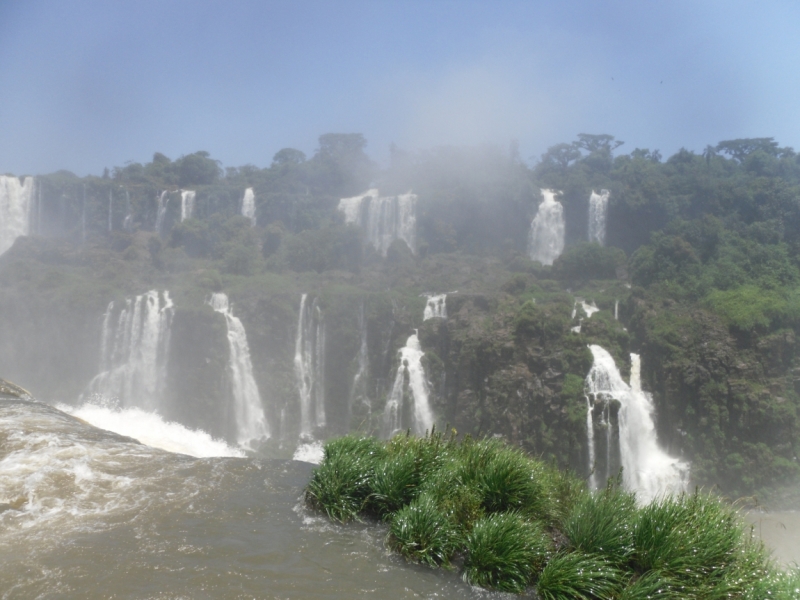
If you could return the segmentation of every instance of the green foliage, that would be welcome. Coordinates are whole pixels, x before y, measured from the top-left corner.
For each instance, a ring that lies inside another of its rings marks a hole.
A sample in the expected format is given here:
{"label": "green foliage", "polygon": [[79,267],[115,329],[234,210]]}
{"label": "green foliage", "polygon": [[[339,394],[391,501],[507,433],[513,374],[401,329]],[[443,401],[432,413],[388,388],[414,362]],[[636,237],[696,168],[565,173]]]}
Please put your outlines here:
{"label": "green foliage", "polygon": [[435,499],[428,495],[423,494],[412,502],[396,510],[392,516],[387,542],[390,547],[410,560],[427,564],[431,566],[449,566],[452,555],[461,544],[460,534],[445,512],[440,509]]}
{"label": "green foliage", "polygon": [[598,555],[588,555],[578,552],[558,554],[549,561],[539,576],[536,586],[537,595],[544,600],[590,600],[596,598],[614,598],[623,587],[624,575],[611,563]]}
{"label": "green foliage", "polygon": [[533,576],[545,562],[550,549],[550,541],[539,524],[527,520],[516,512],[491,514],[477,521],[466,539],[467,557],[464,564],[464,579],[473,585],[515,593],[521,593],[529,584]]}
{"label": "green foliage", "polygon": [[800,290],[792,290],[788,293],[783,290],[763,289],[753,285],[746,285],[728,290],[712,290],[706,298],[706,302],[710,309],[717,313],[730,325],[742,331],[749,331],[757,327],[764,329],[769,329],[773,323],[796,323],[800,318]]}
{"label": "green foliage", "polygon": [[558,278],[566,280],[582,280],[615,279],[619,268],[625,267],[626,261],[625,253],[618,248],[605,247],[595,243],[581,243],[567,248],[556,260],[553,265],[553,275]]}
{"label": "green foliage", "polygon": [[569,540],[571,547],[586,554],[605,555],[618,567],[624,567],[634,550],[633,532],[636,513],[636,506],[634,494],[627,492],[610,482],[606,489],[595,494],[586,493],[580,498],[567,519],[563,523],[562,530]]}
{"label": "green foliage", "polygon": [[361,247],[361,239],[359,230],[353,226],[331,226],[316,230],[307,230],[296,235],[286,237],[281,244],[282,259],[291,270],[298,271],[312,271],[321,272],[333,269],[347,270],[356,272],[360,269],[362,252]]}

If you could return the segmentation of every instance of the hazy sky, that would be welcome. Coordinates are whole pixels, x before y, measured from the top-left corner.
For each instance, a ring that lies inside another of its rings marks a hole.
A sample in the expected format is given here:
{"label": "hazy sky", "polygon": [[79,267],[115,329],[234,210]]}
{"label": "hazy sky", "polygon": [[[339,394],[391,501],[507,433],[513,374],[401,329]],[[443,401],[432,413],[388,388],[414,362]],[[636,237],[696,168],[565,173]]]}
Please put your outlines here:
{"label": "hazy sky", "polygon": [[312,155],[320,133],[364,133],[371,157],[385,161],[390,142],[410,151],[443,144],[520,143],[521,156],[530,163],[553,144],[572,141],[578,133],[609,133],[626,142],[620,152],[640,147],[661,150],[666,157],[682,146],[697,151],[726,138],[773,136],[782,145],[800,147],[800,3],[793,0],[765,2],[649,0],[455,1],[433,0],[310,1],[56,0],[0,0],[0,173],[39,174],[67,168],[82,176],[131,161],[148,162],[156,150],[172,158],[203,149],[227,166],[268,166],[277,150],[292,146]]}

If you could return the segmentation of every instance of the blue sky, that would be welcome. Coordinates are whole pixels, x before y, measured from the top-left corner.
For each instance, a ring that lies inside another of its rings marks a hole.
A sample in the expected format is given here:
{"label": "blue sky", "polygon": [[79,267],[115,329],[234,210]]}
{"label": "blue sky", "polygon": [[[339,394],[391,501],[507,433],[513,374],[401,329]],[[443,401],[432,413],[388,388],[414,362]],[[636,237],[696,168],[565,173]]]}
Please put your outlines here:
{"label": "blue sky", "polygon": [[800,147],[800,2],[563,0],[547,2],[411,0],[331,1],[41,0],[0,0],[0,173],[39,174],[66,168],[82,176],[131,161],[148,162],[157,150],[172,158],[203,149],[227,166],[268,166],[277,150],[291,146],[312,155],[320,133],[364,133],[371,157],[385,162],[390,142],[410,151],[445,144],[468,145],[491,143],[505,147],[517,138],[522,157],[530,163],[555,143],[572,141],[578,133],[609,133],[626,142],[620,152],[640,147],[661,150],[666,157],[683,147],[698,151],[721,140],[742,137],[775,137],[781,145]]}

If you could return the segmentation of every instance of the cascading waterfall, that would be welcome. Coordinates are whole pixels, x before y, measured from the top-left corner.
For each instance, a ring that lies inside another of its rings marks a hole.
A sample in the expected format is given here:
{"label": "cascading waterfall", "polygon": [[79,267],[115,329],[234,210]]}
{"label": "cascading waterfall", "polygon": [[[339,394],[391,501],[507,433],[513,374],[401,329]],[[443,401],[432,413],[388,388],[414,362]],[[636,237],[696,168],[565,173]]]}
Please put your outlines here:
{"label": "cascading waterfall", "polygon": [[196,192],[189,190],[181,190],[181,222],[188,218],[191,218],[193,214]]}
{"label": "cascading waterfall", "polygon": [[109,188],[109,193],[108,218],[108,230],[110,233],[113,229],[113,188]]}
{"label": "cascading waterfall", "polygon": [[168,290],[162,293],[152,290],[132,299],[128,298],[120,309],[113,301],[109,304],[103,320],[99,374],[90,382],[87,391],[118,400],[121,408],[134,407],[157,412],[162,406],[168,358],[171,325],[174,309]]}
{"label": "cascading waterfall", "polygon": [[[426,431],[430,431],[434,423],[433,413],[429,403],[429,397],[430,393],[426,376],[422,363],[423,354],[416,330],[408,339],[404,348],[400,349],[400,362],[392,389],[386,404],[384,419],[386,436],[390,436],[408,427],[417,435],[423,435]],[[409,379],[406,386],[406,375]]]}
{"label": "cascading waterfall", "polygon": [[241,214],[251,221],[252,226],[256,226],[256,215],[255,198],[253,188],[247,188],[244,193],[242,203]]}
{"label": "cascading waterfall", "polygon": [[258,387],[253,374],[253,369],[245,329],[240,319],[233,316],[227,295],[223,293],[213,293],[209,301],[210,306],[225,317],[227,326],[227,335],[230,349],[229,366],[236,424],[237,424],[237,442],[243,446],[251,446],[254,441],[270,437],[269,425],[265,416]]}
{"label": "cascading waterfall", "polygon": [[344,214],[346,223],[355,223],[365,232],[367,240],[384,256],[392,243],[399,239],[404,241],[412,252],[416,253],[416,212],[417,196],[411,192],[392,197],[381,197],[377,189],[371,189],[363,194],[355,197],[340,199],[338,209]]}
{"label": "cascading waterfall", "polygon": [[300,438],[306,442],[312,440],[316,429],[324,427],[326,423],[324,378],[325,366],[325,328],[321,310],[316,299],[309,303],[307,294],[302,294],[301,298],[295,348],[294,367],[300,401],[301,422],[300,427]]}
{"label": "cascading waterfall", "polygon": [[350,399],[349,411],[352,417],[353,412],[357,411],[367,416],[371,415],[372,405],[368,395],[367,384],[367,378],[369,370],[369,360],[366,319],[364,312],[364,306],[363,302],[360,308],[358,321],[360,337],[360,344],[358,356],[358,367],[353,380]]}
{"label": "cascading waterfall", "polygon": [[602,189],[599,195],[593,190],[591,193],[589,203],[589,219],[588,234],[589,242],[595,242],[602,246],[605,244],[607,207],[610,194],[608,190]]}
{"label": "cascading waterfall", "polygon": [[427,320],[433,318],[440,318],[447,319],[446,300],[447,294],[440,294],[438,295],[430,295],[426,296],[427,300],[423,315],[423,320]]}
{"label": "cascading waterfall", "polygon": [[[588,408],[587,428],[590,468],[595,468],[596,453],[594,429],[606,429],[606,455],[605,476],[614,475],[609,464],[616,458],[612,455],[611,416],[614,402],[618,403],[617,413],[619,456],[625,488],[636,492],[638,501],[644,503],[666,493],[677,493],[685,490],[688,483],[689,468],[687,464],[668,455],[658,447],[653,419],[654,410],[651,396],[641,389],[640,376],[640,356],[631,353],[631,371],[630,386],[623,381],[611,355],[600,346],[590,345],[594,361],[585,383]],[[594,472],[590,484],[595,488],[603,484]]]}
{"label": "cascading waterfall", "polygon": [[30,218],[35,186],[33,177],[25,177],[22,183],[16,176],[0,176],[0,254],[2,254],[12,246],[16,238],[30,233]]}
{"label": "cascading waterfall", "polygon": [[554,261],[562,252],[564,248],[564,239],[565,227],[563,211],[563,207],[556,197],[560,192],[547,189],[541,189],[543,199],[531,224],[528,243],[528,253],[531,259],[538,261],[545,265],[552,265]]}
{"label": "cascading waterfall", "polygon": [[157,214],[155,226],[155,230],[159,235],[163,235],[163,226],[169,198],[166,190],[160,193],[157,199]]}
{"label": "cascading waterfall", "polygon": [[614,311],[614,318],[615,320],[619,320],[618,312],[619,306],[619,300],[615,300]]}

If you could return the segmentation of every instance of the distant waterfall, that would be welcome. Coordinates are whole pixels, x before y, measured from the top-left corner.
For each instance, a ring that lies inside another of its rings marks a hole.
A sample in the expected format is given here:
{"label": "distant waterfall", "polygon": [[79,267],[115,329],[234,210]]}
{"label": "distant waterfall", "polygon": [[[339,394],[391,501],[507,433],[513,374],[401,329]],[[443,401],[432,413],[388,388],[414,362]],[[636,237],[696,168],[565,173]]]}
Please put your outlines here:
{"label": "distant waterfall", "polygon": [[[588,407],[587,428],[587,442],[589,449],[590,468],[595,466],[597,450],[595,446],[595,430],[606,430],[605,465],[602,475],[606,478],[614,475],[613,466],[616,458],[612,430],[613,411],[612,400],[619,403],[616,416],[618,432],[618,447],[619,463],[623,469],[623,481],[627,489],[636,492],[638,500],[644,503],[664,493],[675,493],[685,490],[688,482],[689,468],[687,464],[668,455],[658,447],[654,423],[652,417],[654,410],[651,397],[641,389],[640,376],[640,356],[631,353],[631,368],[630,387],[623,381],[611,355],[600,346],[592,345],[590,349],[594,358],[594,363],[586,379],[586,391]],[[606,479],[598,479],[596,471],[590,483],[595,488],[603,485]]]}
{"label": "distant waterfall", "polygon": [[302,293],[299,314],[295,347],[294,366],[300,401],[301,422],[300,429],[300,438],[306,440],[312,440],[315,429],[324,427],[326,423],[324,378],[325,366],[325,328],[321,310],[316,299],[309,303],[307,294]]}
{"label": "distant waterfall", "polygon": [[[409,427],[413,433],[421,435],[432,428],[434,421],[432,410],[429,403],[430,392],[421,359],[424,355],[421,348],[416,331],[407,341],[405,347],[400,350],[400,363],[391,392],[386,404],[384,419],[387,437]],[[406,374],[409,378],[406,386]]]}
{"label": "distant waterfall", "polygon": [[368,392],[367,386],[369,369],[369,361],[367,331],[367,325],[364,310],[363,302],[359,312],[358,320],[360,339],[360,344],[358,356],[358,367],[353,379],[352,387],[350,397],[349,411],[352,417],[354,412],[366,416],[371,414],[372,407]]}
{"label": "distant waterfall", "polygon": [[193,214],[195,201],[196,192],[188,190],[181,190],[181,222],[188,218],[191,218]]}
{"label": "distant waterfall", "polygon": [[163,235],[163,228],[169,197],[167,191],[162,191],[157,198],[157,213],[155,226],[155,230],[159,235]]}
{"label": "distant waterfall", "polygon": [[433,318],[440,318],[447,319],[446,298],[447,294],[441,294],[437,295],[428,295],[423,315],[423,320],[427,320]]}
{"label": "distant waterfall", "polygon": [[109,191],[108,217],[108,230],[110,233],[113,229],[113,188],[110,188]]}
{"label": "distant waterfall", "polygon": [[245,329],[240,319],[233,316],[227,295],[223,293],[213,293],[209,303],[214,310],[224,315],[227,325],[227,334],[230,352],[229,367],[237,428],[237,440],[240,445],[247,446],[252,442],[270,436],[269,425],[264,413],[260,395],[254,376]]}
{"label": "distant waterfall", "polygon": [[397,239],[405,241],[412,253],[416,253],[416,212],[417,196],[411,192],[397,196],[381,197],[377,189],[372,189],[356,197],[340,199],[338,209],[344,214],[346,223],[355,223],[364,231],[367,239],[384,257],[390,245]]}
{"label": "distant waterfall", "polygon": [[247,188],[244,193],[242,203],[241,214],[251,221],[252,226],[256,226],[256,215],[255,198],[253,188]]}
{"label": "distant waterfall", "polygon": [[152,290],[132,299],[126,299],[124,305],[117,307],[113,301],[109,304],[103,320],[99,374],[90,382],[87,391],[119,400],[120,407],[134,407],[157,412],[162,404],[167,365],[171,324],[174,312],[173,304],[166,290],[162,293]]}
{"label": "distant waterfall", "polygon": [[30,233],[30,218],[34,195],[34,177],[26,177],[22,183],[16,176],[0,176],[0,255],[11,247],[16,238]]}
{"label": "distant waterfall", "polygon": [[607,207],[610,194],[608,190],[602,189],[599,195],[593,190],[590,197],[589,204],[589,219],[588,234],[589,242],[595,242],[602,246],[605,244]]}
{"label": "distant waterfall", "polygon": [[551,190],[541,189],[543,199],[531,224],[528,243],[528,253],[531,259],[538,261],[545,265],[552,265],[554,261],[562,252],[564,248],[564,239],[565,227],[562,204],[554,198],[559,192]]}

